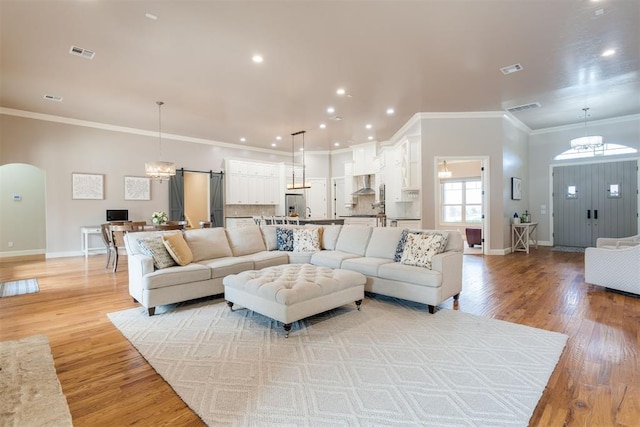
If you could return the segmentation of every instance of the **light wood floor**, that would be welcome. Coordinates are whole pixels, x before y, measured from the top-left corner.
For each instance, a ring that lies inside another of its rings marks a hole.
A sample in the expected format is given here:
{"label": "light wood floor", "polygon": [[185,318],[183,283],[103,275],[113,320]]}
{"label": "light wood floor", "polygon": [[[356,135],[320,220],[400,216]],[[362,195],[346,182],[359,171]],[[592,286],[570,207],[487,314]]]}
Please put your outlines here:
{"label": "light wood floor", "polygon": [[[528,255],[524,253],[486,257],[465,254],[463,292],[455,308],[462,311],[564,333],[569,336],[569,341],[532,418],[531,426],[640,426],[640,299],[611,292],[583,283],[583,254],[554,252],[547,248],[539,248]],[[50,341],[58,375],[76,426],[162,425],[193,426],[203,424],[109,321],[105,314],[136,306],[128,295],[126,257],[121,258],[119,271],[115,274],[104,269],[105,257],[100,255],[87,258],[69,258],[29,262],[0,264],[0,281],[31,278],[38,278],[40,293],[0,299],[0,341],[11,340],[37,334],[46,334]],[[451,308],[454,302],[448,300],[440,307]]]}

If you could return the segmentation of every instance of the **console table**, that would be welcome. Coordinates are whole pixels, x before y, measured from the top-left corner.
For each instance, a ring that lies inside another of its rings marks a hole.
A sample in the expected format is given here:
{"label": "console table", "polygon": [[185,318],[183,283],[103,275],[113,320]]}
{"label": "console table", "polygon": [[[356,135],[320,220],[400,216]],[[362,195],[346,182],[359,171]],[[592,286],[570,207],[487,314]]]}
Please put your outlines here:
{"label": "console table", "polygon": [[527,223],[512,224],[512,252],[521,251],[528,253],[532,244],[536,248],[538,247],[537,234],[537,222],[533,222]]}
{"label": "console table", "polygon": [[80,226],[81,234],[81,249],[86,258],[90,251],[104,251],[105,249],[104,245],[100,247],[92,248],[89,247],[89,238],[91,234],[96,234],[101,235],[101,228],[98,224],[98,226]]}

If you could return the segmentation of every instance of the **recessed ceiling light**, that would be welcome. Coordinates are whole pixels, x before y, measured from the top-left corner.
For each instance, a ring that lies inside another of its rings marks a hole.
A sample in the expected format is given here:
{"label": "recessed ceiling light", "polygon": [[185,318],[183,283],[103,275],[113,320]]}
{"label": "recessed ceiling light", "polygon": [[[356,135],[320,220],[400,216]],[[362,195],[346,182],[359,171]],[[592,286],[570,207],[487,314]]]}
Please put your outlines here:
{"label": "recessed ceiling light", "polygon": [[393,108],[389,108],[386,110],[386,114],[388,115],[392,115],[396,112],[395,111]]}
{"label": "recessed ceiling light", "polygon": [[245,142],[246,140],[246,138],[242,137],[240,139],[241,142]]}
{"label": "recessed ceiling light", "polygon": [[154,21],[158,19],[158,16],[155,15],[148,12],[146,14],[145,12],[145,17],[149,19],[154,20]]}
{"label": "recessed ceiling light", "polygon": [[258,54],[254,54],[252,58],[252,61],[256,63],[262,63],[264,59],[263,59],[262,55]]}
{"label": "recessed ceiling light", "polygon": [[373,136],[368,136],[368,140],[373,140]]}
{"label": "recessed ceiling light", "polygon": [[339,145],[340,147],[340,143],[338,142],[334,142],[334,146],[338,147]]}
{"label": "recessed ceiling light", "polygon": [[304,151],[304,148],[301,147],[299,150],[300,151]]}
{"label": "recessed ceiling light", "polygon": [[328,107],[326,111],[327,111],[327,113],[331,114],[335,112],[335,111],[334,107]]}
{"label": "recessed ceiling light", "polygon": [[276,147],[278,145],[276,143],[272,143],[271,145],[272,147]]}
{"label": "recessed ceiling light", "polygon": [[614,55],[616,52],[616,50],[614,49],[608,49],[604,51],[601,56],[606,57]]}
{"label": "recessed ceiling light", "polygon": [[372,127],[372,125],[370,124],[366,124],[365,127],[367,129],[371,129]]}
{"label": "recessed ceiling light", "polygon": [[336,94],[339,95],[345,95],[346,92],[344,88],[340,88],[336,90]]}
{"label": "recessed ceiling light", "polygon": [[324,123],[320,123],[319,127],[322,129],[325,129],[326,128],[326,124]]}

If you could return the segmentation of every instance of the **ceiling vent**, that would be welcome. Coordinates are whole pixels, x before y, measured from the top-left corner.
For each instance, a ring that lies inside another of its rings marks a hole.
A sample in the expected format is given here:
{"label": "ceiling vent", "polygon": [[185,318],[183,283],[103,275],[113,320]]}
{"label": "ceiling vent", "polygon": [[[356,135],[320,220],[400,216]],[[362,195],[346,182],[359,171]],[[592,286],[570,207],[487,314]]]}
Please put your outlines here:
{"label": "ceiling vent", "polygon": [[509,74],[523,70],[523,69],[522,65],[518,63],[501,68],[500,69],[501,72],[506,75]]}
{"label": "ceiling vent", "polygon": [[342,116],[334,115],[336,116],[331,116],[327,119],[334,121],[339,121],[343,120],[343,117]]}
{"label": "ceiling vent", "polygon": [[93,59],[95,55],[95,52],[75,46],[71,46],[69,53],[73,55],[79,56],[88,59]]}
{"label": "ceiling vent", "polygon": [[531,103],[513,107],[508,108],[505,110],[511,113],[524,111],[542,107],[540,106],[542,105],[538,102],[533,102],[535,103]]}
{"label": "ceiling vent", "polygon": [[51,101],[62,102],[63,98],[61,96],[49,95],[44,95],[44,99],[50,100]]}

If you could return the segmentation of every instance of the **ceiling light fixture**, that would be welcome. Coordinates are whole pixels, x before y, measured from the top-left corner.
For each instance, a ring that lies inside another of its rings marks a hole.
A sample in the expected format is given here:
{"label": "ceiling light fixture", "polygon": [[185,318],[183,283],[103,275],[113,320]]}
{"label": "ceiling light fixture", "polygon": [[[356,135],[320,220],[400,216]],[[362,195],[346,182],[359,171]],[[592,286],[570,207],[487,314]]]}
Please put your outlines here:
{"label": "ceiling light fixture", "polygon": [[328,107],[326,111],[327,111],[327,113],[331,114],[335,112],[335,111],[334,107]]}
{"label": "ceiling light fixture", "polygon": [[438,172],[438,178],[442,179],[443,178],[449,178],[452,176],[452,172],[448,170],[446,161],[444,161],[443,164],[443,168],[442,170]]}
{"label": "ceiling light fixture", "polygon": [[[175,176],[176,172],[175,163],[159,160],[145,163],[145,174],[150,177],[159,181],[168,180],[171,176]],[[155,101],[158,106],[159,128],[158,132],[159,154],[159,158],[162,159],[162,145],[161,108],[164,102],[160,101]]]}
{"label": "ceiling light fixture", "polygon": [[616,52],[616,50],[614,49],[606,49],[601,55],[602,57],[606,57],[614,55]]}
{"label": "ceiling light fixture", "polygon": [[319,127],[322,129],[325,129],[326,128],[326,124],[324,123],[320,123]]}
{"label": "ceiling light fixture", "polygon": [[241,142],[246,142],[246,138],[242,137],[240,139]]}
{"label": "ceiling light fixture", "polygon": [[[307,131],[303,130],[291,134],[292,140],[292,183],[287,185],[287,189],[306,189],[311,188],[310,184],[306,183],[305,160],[304,148],[305,142],[304,136]],[[296,182],[295,165],[295,136],[302,135],[302,146],[299,151],[302,151],[302,182],[297,184]]]}
{"label": "ceiling light fixture", "polygon": [[395,111],[393,108],[389,108],[386,110],[386,114],[388,115],[392,115],[396,112]]}
{"label": "ceiling light fixture", "polygon": [[261,56],[263,55],[256,54],[252,56],[252,61],[256,63],[262,63],[264,60],[265,59]]}
{"label": "ceiling light fixture", "polygon": [[584,112],[584,136],[572,139],[571,138],[570,144],[571,148],[578,151],[588,150],[598,148],[604,145],[602,136],[598,136],[594,135],[590,136],[587,136],[587,120],[589,108],[587,107],[582,109]]}
{"label": "ceiling light fixture", "polygon": [[366,124],[365,127],[367,129],[371,129],[372,127],[372,125],[370,124]]}
{"label": "ceiling light fixture", "polygon": [[340,88],[336,90],[336,94],[339,95],[345,95],[346,92],[344,88]]}

